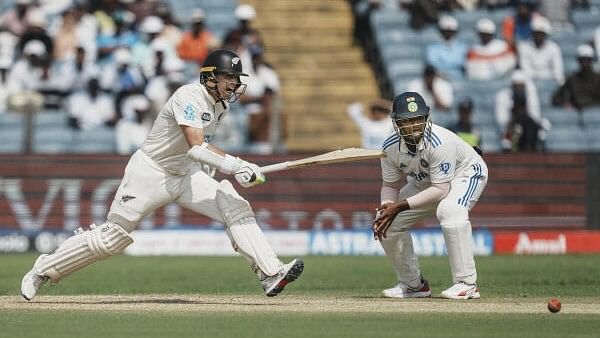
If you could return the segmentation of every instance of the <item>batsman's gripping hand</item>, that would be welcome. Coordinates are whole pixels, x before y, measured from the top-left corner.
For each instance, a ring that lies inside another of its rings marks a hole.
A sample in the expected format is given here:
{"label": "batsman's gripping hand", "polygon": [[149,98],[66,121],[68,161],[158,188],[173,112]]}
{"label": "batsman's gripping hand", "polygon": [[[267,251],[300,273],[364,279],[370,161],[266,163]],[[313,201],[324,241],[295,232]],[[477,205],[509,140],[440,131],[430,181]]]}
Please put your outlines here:
{"label": "batsman's gripping hand", "polygon": [[266,177],[264,175],[261,171],[260,167],[253,163],[248,162],[244,162],[240,167],[235,173],[235,179],[242,187],[247,188],[264,183],[266,181]]}
{"label": "batsman's gripping hand", "polygon": [[409,209],[408,203],[404,200],[397,203],[385,203],[378,208],[377,209],[376,217],[373,223],[372,227],[374,234],[374,239],[380,241],[384,238],[386,238],[386,234],[393,221],[397,214],[405,210]]}

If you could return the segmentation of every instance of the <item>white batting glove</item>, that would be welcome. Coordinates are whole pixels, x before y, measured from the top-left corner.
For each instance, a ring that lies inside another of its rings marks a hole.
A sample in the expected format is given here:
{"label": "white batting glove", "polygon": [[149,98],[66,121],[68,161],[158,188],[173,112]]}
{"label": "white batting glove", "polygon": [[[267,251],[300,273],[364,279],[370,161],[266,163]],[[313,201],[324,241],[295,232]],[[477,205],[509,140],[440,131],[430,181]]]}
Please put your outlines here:
{"label": "white batting glove", "polygon": [[253,163],[245,162],[242,165],[235,174],[235,179],[242,187],[247,188],[264,183],[266,181],[266,177],[264,175],[261,171],[260,167]]}

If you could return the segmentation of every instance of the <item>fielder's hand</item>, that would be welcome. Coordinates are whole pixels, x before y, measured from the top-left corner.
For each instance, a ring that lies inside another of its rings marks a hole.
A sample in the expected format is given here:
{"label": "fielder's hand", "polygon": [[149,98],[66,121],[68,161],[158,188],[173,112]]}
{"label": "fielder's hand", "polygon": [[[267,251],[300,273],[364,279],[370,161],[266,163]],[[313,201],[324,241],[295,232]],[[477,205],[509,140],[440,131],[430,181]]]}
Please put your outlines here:
{"label": "fielder's hand", "polygon": [[264,183],[266,179],[264,175],[261,171],[260,167],[253,163],[246,162],[235,172],[235,179],[242,187],[247,188]]}
{"label": "fielder's hand", "polygon": [[376,218],[373,223],[372,227],[374,234],[374,239],[380,241],[384,238],[386,238],[386,234],[393,221],[397,214],[405,210],[409,210],[409,206],[405,199],[397,203],[386,203],[380,206],[377,210]]}

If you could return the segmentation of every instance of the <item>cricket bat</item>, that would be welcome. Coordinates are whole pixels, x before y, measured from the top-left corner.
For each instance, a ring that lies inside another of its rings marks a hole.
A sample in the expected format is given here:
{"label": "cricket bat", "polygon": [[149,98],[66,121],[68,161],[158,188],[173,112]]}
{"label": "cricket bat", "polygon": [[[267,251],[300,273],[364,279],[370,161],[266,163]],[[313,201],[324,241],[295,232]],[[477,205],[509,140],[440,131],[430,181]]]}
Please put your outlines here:
{"label": "cricket bat", "polygon": [[358,148],[345,148],[318,155],[297,160],[288,161],[260,167],[263,173],[267,173],[285,170],[300,168],[310,166],[344,162],[364,160],[380,158],[383,154],[382,150],[377,150]]}

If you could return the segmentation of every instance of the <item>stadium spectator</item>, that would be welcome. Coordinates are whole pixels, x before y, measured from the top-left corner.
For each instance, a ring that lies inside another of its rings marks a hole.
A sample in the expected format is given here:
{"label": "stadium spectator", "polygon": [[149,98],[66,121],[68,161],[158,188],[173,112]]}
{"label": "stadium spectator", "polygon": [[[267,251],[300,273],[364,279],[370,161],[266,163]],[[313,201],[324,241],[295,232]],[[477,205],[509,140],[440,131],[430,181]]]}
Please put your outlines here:
{"label": "stadium spectator", "polygon": [[578,71],[568,77],[566,81],[554,94],[552,98],[553,105],[575,108],[578,112],[589,106],[600,105],[600,74],[593,69],[594,49],[585,43],[577,48],[577,58],[580,67]]}
{"label": "stadium spectator", "polygon": [[536,80],[552,79],[560,85],[564,83],[564,76],[562,54],[559,46],[554,42],[546,38],[551,33],[551,28],[550,24],[546,18],[537,15],[531,22],[533,32],[532,41],[522,42],[518,45],[520,67],[529,78]]}
{"label": "stadium spectator", "polygon": [[52,53],[54,46],[53,40],[48,33],[46,29],[47,25],[47,21],[43,12],[38,9],[29,11],[27,18],[28,25],[27,27],[20,37],[18,44],[19,51],[23,51],[24,46],[30,41],[34,40],[38,40],[42,42],[45,46],[45,50],[48,57],[52,59]]}
{"label": "stadium spectator", "polygon": [[431,24],[434,24],[438,22],[439,14],[438,2],[431,0],[399,0],[400,6],[406,10],[410,13],[410,26],[415,30],[420,30]]}
{"label": "stadium spectator", "polygon": [[14,61],[15,57],[15,49],[17,45],[18,41],[18,37],[5,27],[0,25],[0,68],[6,69],[10,69]]}
{"label": "stadium spectator", "polygon": [[88,56],[84,47],[80,45],[76,47],[75,57],[70,57],[59,65],[60,77],[68,87],[71,92],[79,91],[85,88],[89,79],[93,76],[97,76],[99,70],[97,66],[93,61],[89,60]]}
{"label": "stadium spectator", "polygon": [[459,79],[463,77],[465,64],[468,48],[465,43],[455,38],[459,27],[458,22],[454,17],[446,15],[440,18],[438,25],[443,41],[434,43],[426,47],[426,62],[434,66],[441,75],[451,79]]}
{"label": "stadium spectator", "polygon": [[7,84],[7,92],[9,96],[13,94],[28,91],[36,91],[40,82],[42,74],[42,67],[47,57],[46,48],[44,44],[38,40],[29,41],[24,47],[22,55],[13,66],[9,73]]}
{"label": "stadium spectator", "polygon": [[185,64],[178,58],[171,58],[165,62],[163,69],[164,71],[160,75],[156,74],[151,78],[149,80],[144,92],[146,96],[150,101],[151,105],[151,111],[156,114],[166,103],[169,97],[173,94],[173,90],[177,88],[185,83],[185,78],[183,73]]}
{"label": "stadium spectator", "polygon": [[43,57],[41,64],[41,74],[36,84],[36,90],[44,96],[44,105],[46,108],[57,109],[61,107],[64,96],[65,97],[71,92],[71,84],[68,79],[62,77],[61,63],[53,62],[47,57]]}
{"label": "stadium spectator", "polygon": [[173,17],[170,9],[168,3],[158,3],[156,10],[156,15],[163,21],[164,27],[162,32],[159,37],[164,40],[168,41],[171,46],[177,46],[182,38],[182,33],[177,23]]}
{"label": "stadium spectator", "polygon": [[540,104],[536,88],[533,82],[520,70],[515,70],[511,77],[511,87],[503,89],[496,94],[495,113],[496,121],[502,136],[502,149],[507,152],[516,151],[532,151],[538,148],[539,142],[544,140],[546,132],[550,130],[550,124],[548,120],[542,118]]}
{"label": "stadium spectator", "polygon": [[210,51],[218,46],[219,42],[215,37],[212,32],[208,31],[205,26],[205,14],[203,10],[199,8],[197,8],[192,11],[191,22],[191,30],[183,33],[182,37],[177,47],[178,56],[183,60],[198,63],[196,64],[201,65]]}
{"label": "stadium spectator", "polygon": [[421,94],[427,102],[431,102],[434,111],[448,111],[453,102],[453,90],[451,84],[443,78],[438,75],[435,67],[431,65],[426,65],[422,77],[410,81],[407,86],[407,91],[416,92]]}
{"label": "stadium spectator", "polygon": [[541,15],[545,17],[550,21],[552,28],[558,31],[563,30],[574,30],[574,26],[572,20],[572,10],[576,8],[589,8],[589,0],[539,0],[539,11]]}
{"label": "stadium spectator", "polygon": [[100,126],[109,125],[113,125],[116,120],[116,116],[114,108],[114,103],[111,96],[101,92],[97,77],[93,77],[89,79],[86,89],[73,94],[68,98],[67,105],[67,111],[69,115],[69,126],[75,129],[87,130],[91,130]]}
{"label": "stadium spectator", "polygon": [[366,51],[369,43],[373,38],[373,34],[370,21],[372,13],[382,8],[381,0],[360,0],[355,2],[352,8],[353,10],[354,23],[353,28],[353,42],[356,46],[360,46]]}
{"label": "stadium spectator", "polygon": [[480,130],[475,127],[472,122],[473,102],[470,97],[466,97],[459,101],[458,106],[458,121],[449,129],[455,133],[467,143],[472,146],[481,146],[481,134]]}
{"label": "stadium spectator", "polygon": [[114,62],[106,65],[102,71],[102,75],[100,79],[100,84],[102,89],[111,92],[115,95],[116,112],[120,116],[121,110],[120,110],[122,101],[126,96],[137,93],[141,93],[146,84],[145,79],[139,67],[131,62],[131,54],[127,49],[123,48],[114,51]]}
{"label": "stadium spectator", "polygon": [[389,116],[391,110],[392,102],[384,99],[378,99],[370,103],[369,108],[369,112],[365,116],[363,104],[357,102],[350,104],[347,108],[347,114],[352,120],[360,131],[361,139],[361,147],[368,149],[381,149],[385,140],[394,130],[392,122]]}
{"label": "stadium spectator", "polygon": [[117,122],[115,130],[116,138],[117,150],[119,154],[124,155],[132,154],[141,146],[150,130],[151,125],[151,121],[147,121],[148,118],[152,117],[150,113],[150,101],[143,95],[138,94],[127,97],[123,103],[123,117]]}
{"label": "stadium spectator", "polygon": [[134,14],[136,19],[136,24],[139,24],[149,16],[155,15],[153,14],[156,13],[157,7],[158,2],[154,0],[155,1],[145,0],[119,0],[126,5],[126,9]]}
{"label": "stadium spectator", "polygon": [[96,45],[97,23],[95,17],[86,12],[86,7],[81,3],[76,3],[60,17],[56,19],[53,25],[58,28],[51,32],[55,43],[54,52],[54,58],[59,61],[63,61],[75,56],[78,47],[84,47],[87,60],[92,62],[96,59],[97,49]]}
{"label": "stadium spectator", "polygon": [[53,56],[54,60],[59,61],[59,62],[75,56],[76,49],[79,45],[79,40],[77,34],[77,13],[74,7],[63,13],[58,30],[54,36],[54,45]]}
{"label": "stadium spectator", "polygon": [[105,62],[111,57],[114,51],[120,48],[126,48],[130,49],[138,40],[138,36],[136,32],[132,30],[132,26],[135,20],[135,16],[133,13],[126,11],[120,11],[115,14],[114,18],[107,17],[101,12],[96,12],[96,18],[99,23],[100,33],[97,38],[98,61]]}
{"label": "stadium spectator", "polygon": [[246,93],[239,99],[248,115],[249,126],[248,135],[250,151],[255,153],[268,154],[273,152],[273,144],[270,142],[274,127],[280,127],[273,124],[274,115],[279,113],[275,104],[281,89],[279,77],[275,71],[266,61],[262,50],[255,50],[252,59],[253,70],[249,73],[253,74],[247,82]]}
{"label": "stadium spectator", "polygon": [[519,41],[528,40],[532,37],[531,24],[532,18],[539,15],[536,11],[537,0],[517,0],[515,14],[504,18],[502,24],[502,31],[504,40],[512,46],[517,46]]}
{"label": "stadium spectator", "polygon": [[162,20],[156,16],[147,16],[141,23],[139,29],[140,39],[131,47],[132,63],[139,65],[143,71],[146,77],[150,77],[154,75],[156,71],[161,71],[162,62],[167,59],[175,56],[175,51],[174,46],[170,45],[168,41],[159,37],[164,27]]}
{"label": "stadium spectator", "polygon": [[239,21],[238,26],[227,33],[224,40],[224,44],[230,44],[232,39],[237,39],[238,34],[243,45],[252,53],[256,53],[255,51],[264,49],[264,45],[259,32],[252,27],[252,20],[254,20],[256,16],[256,11],[251,5],[245,4],[239,4],[235,11],[235,16]]}
{"label": "stadium spectator", "polygon": [[27,18],[29,11],[33,8],[32,4],[34,0],[16,0],[14,7],[10,9],[0,16],[0,26],[4,26],[11,32],[15,35],[19,37],[23,34],[27,26]]}
{"label": "stadium spectator", "polygon": [[503,40],[495,38],[496,30],[496,26],[493,21],[487,18],[482,18],[477,23],[476,28],[480,39],[480,43],[472,47],[468,52],[466,65],[467,75],[469,79],[478,80],[489,80],[501,77],[512,71],[516,65],[516,56],[514,51],[510,45]]}

